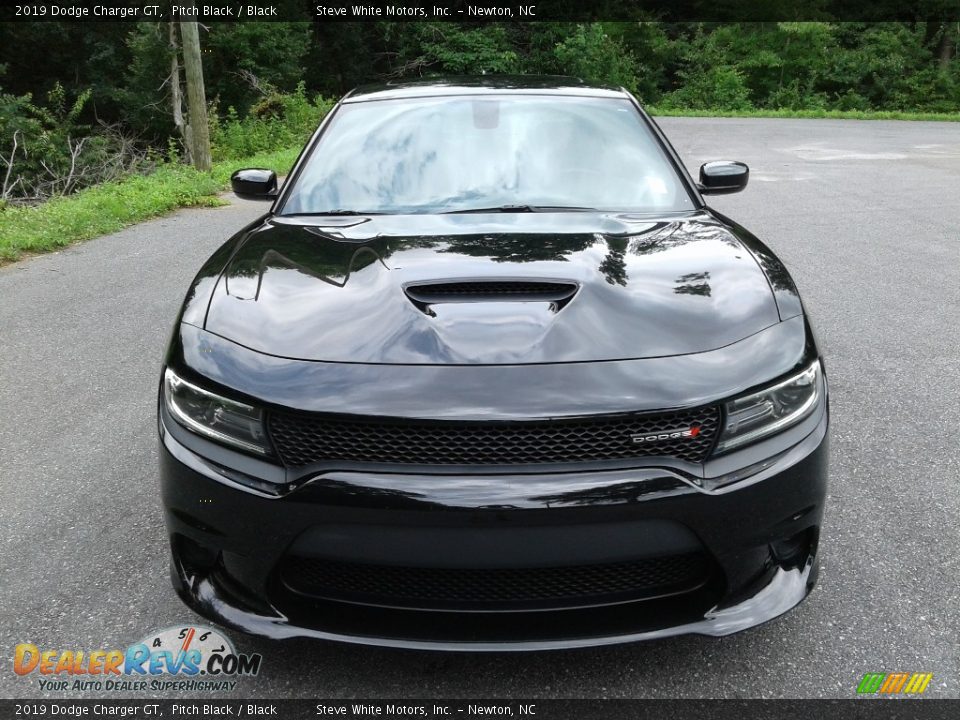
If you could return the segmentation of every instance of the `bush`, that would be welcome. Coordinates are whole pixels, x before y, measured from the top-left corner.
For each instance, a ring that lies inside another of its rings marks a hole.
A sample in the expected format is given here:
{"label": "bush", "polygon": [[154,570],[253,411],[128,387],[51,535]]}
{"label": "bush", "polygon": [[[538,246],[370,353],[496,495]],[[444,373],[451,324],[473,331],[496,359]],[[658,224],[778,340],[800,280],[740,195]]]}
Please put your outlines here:
{"label": "bush", "polygon": [[240,118],[234,108],[229,108],[224,120],[216,119],[215,107],[211,114],[211,141],[214,160],[240,159],[259,153],[300,147],[305,143],[327,113],[333,106],[335,102],[318,95],[312,101],[307,98],[304,85],[300,83],[294,93],[288,94],[271,93],[252,106],[246,117]]}
{"label": "bush", "polygon": [[665,108],[675,108],[699,110],[713,110],[732,111],[747,110],[752,107],[748,90],[742,73],[736,68],[729,66],[715,66],[702,71],[680,73],[684,81],[680,89],[666,94],[661,101],[661,106]]}
{"label": "bush", "polygon": [[852,89],[848,89],[847,91],[837,97],[833,104],[835,109],[846,111],[867,111],[871,109],[869,100]]}
{"label": "bush", "polygon": [[817,110],[826,109],[829,104],[827,96],[823,93],[811,91],[809,87],[802,87],[798,78],[772,91],[764,104],[767,108],[793,110]]}
{"label": "bush", "polygon": [[0,202],[37,201],[66,195],[84,188],[152,168],[149,154],[116,127],[101,126],[94,129],[77,121],[90,96],[90,90],[83,91],[70,103],[64,89],[58,82],[48,94],[46,107],[33,104],[31,95],[16,96],[0,93]]}

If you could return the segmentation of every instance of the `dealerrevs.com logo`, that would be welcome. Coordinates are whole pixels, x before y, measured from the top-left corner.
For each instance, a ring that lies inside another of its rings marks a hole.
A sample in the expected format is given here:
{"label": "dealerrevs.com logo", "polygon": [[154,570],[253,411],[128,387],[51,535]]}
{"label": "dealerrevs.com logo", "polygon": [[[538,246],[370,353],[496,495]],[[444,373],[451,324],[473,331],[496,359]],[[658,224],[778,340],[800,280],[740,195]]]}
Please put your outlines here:
{"label": "dealerrevs.com logo", "polygon": [[170,690],[203,692],[233,690],[239,677],[258,675],[262,661],[262,655],[237,653],[231,641],[218,631],[200,626],[179,626],[152,633],[123,650],[78,650],[42,649],[33,643],[19,643],[14,650],[14,672],[21,676],[36,676],[40,690],[115,691],[145,691]]}

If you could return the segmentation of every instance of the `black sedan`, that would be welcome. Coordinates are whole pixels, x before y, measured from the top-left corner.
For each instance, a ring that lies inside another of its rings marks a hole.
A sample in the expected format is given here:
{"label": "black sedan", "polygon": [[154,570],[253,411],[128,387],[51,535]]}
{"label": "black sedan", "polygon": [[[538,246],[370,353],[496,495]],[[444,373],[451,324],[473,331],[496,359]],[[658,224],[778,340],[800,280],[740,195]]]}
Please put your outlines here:
{"label": "black sedan", "polygon": [[161,478],[175,589],[190,607],[225,626],[273,638],[302,636],[391,646],[475,650],[532,649],[607,644],[688,633],[723,636],[772,619],[800,603],[814,587],[827,477],[828,398],[824,366],[794,283],[778,257],[744,228],[706,206],[702,196],[742,190],[750,172],[741,162],[707,162],[695,183],[658,127],[628,92],[561,78],[487,78],[391,84],[353,91],[325,118],[280,190],[273,172],[251,168],[234,174],[235,193],[272,202],[269,212],[231,238],[208,259],[189,289],[166,356],[159,397]]}

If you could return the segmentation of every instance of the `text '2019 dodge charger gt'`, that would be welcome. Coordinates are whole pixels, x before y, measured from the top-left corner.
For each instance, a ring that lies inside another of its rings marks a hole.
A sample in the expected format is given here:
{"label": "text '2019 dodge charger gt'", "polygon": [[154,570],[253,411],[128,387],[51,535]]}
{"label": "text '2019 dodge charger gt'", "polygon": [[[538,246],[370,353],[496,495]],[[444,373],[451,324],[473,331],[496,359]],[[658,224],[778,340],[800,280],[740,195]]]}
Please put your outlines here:
{"label": "text '2019 dodge charger gt'", "polygon": [[272,200],[271,210],[221,246],[202,267],[187,295],[165,360],[159,402],[162,489],[177,592],[196,611],[234,629],[277,638],[304,636],[395,646],[458,649],[530,649],[612,643],[688,633],[725,635],[774,618],[800,602],[813,588],[827,473],[828,401],[824,369],[794,283],[777,257],[746,230],[706,206],[701,195],[741,190],[749,173],[741,162],[707,162],[695,184],[662,133],[628,93],[556,78],[479,79],[377,86],[348,94],[324,120],[280,191],[272,171],[240,170],[232,180],[237,195]]}

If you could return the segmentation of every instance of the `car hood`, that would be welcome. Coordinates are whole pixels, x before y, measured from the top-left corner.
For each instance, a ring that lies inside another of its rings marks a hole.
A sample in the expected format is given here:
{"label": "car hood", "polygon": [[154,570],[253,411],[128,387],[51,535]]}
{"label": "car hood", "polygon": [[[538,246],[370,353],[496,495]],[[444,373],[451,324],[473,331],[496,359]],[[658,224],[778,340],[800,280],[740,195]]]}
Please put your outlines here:
{"label": "car hood", "polygon": [[405,216],[358,218],[270,218],[241,236],[212,293],[204,327],[208,331],[259,352],[292,359],[373,364],[516,364],[601,361],[648,358],[704,352],[735,343],[780,321],[772,288],[756,259],[731,229],[705,213],[654,219],[639,216],[574,213],[507,213],[492,215]]}

